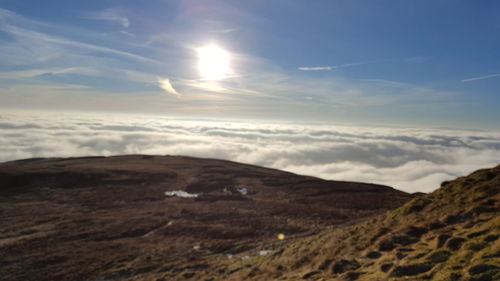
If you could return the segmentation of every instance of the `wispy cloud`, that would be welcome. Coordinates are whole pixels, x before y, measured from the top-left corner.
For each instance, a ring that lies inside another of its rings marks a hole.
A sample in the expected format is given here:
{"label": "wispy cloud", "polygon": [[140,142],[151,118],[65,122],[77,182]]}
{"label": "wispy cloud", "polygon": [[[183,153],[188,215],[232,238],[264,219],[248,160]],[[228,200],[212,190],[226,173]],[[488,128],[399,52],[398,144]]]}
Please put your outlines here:
{"label": "wispy cloud", "polygon": [[382,61],[364,61],[366,62],[350,63],[338,65],[326,66],[316,66],[312,67],[306,66],[296,68],[299,70],[306,71],[328,71],[336,69],[346,68],[356,66],[370,64],[381,62]]}
{"label": "wispy cloud", "polygon": [[224,29],[212,30],[209,32],[213,33],[228,33],[233,32],[239,30],[236,28],[226,28],[228,29]]}
{"label": "wispy cloud", "polygon": [[216,82],[212,81],[198,81],[194,80],[192,81],[185,81],[185,84],[192,87],[208,91],[210,92],[223,93],[228,91],[228,89],[224,87],[220,86],[220,84]]}
{"label": "wispy cloud", "polygon": [[173,87],[169,79],[165,78],[159,78],[158,81],[159,87],[169,94],[180,96],[180,95]]}
{"label": "wispy cloud", "polygon": [[88,68],[78,67],[73,67],[69,68],[60,68],[38,69],[31,69],[19,71],[8,71],[0,72],[0,79],[21,79],[37,77],[37,76],[49,74],[52,75],[73,74],[77,74],[92,75],[97,73],[93,70]]}
{"label": "wispy cloud", "polygon": [[298,67],[298,70],[307,71],[329,71],[333,69],[333,67],[331,66],[319,66],[315,67]]}
{"label": "wispy cloud", "polygon": [[500,77],[500,74],[490,74],[492,75],[487,75],[483,76],[470,78],[462,80],[460,81],[463,82],[469,82],[481,80],[493,78]]}
{"label": "wispy cloud", "polygon": [[[3,65],[0,78],[8,81],[9,89],[17,89],[24,93],[26,89],[25,85],[36,85],[47,88],[50,84],[55,85],[62,83],[83,84],[87,86],[85,90],[103,94],[111,94],[119,92],[155,92],[159,95],[162,91],[157,87],[157,77],[162,77],[167,74],[157,70],[158,65],[164,65],[158,60],[120,49],[126,49],[128,45],[119,37],[102,38],[94,32],[69,26],[60,26],[39,21],[31,20],[21,15],[0,8],[0,32],[8,34],[7,40],[0,43],[0,59]],[[78,93],[69,92],[64,89],[55,87],[54,94],[65,94],[65,99],[78,98]],[[21,95],[9,96],[12,103],[17,96],[18,102],[26,104],[27,98]],[[43,99],[35,95],[29,95],[35,100]],[[87,40],[94,37],[101,40]],[[115,82],[101,83],[106,80]],[[95,45],[95,41],[103,42]],[[98,95],[88,95],[94,98]],[[29,105],[37,102],[28,102]]]}
{"label": "wispy cloud", "polygon": [[0,25],[0,30],[2,30],[13,35],[21,37],[28,37],[32,39],[48,42],[56,44],[64,45],[76,47],[94,51],[117,55],[129,58],[143,62],[145,62],[157,64],[158,62],[152,59],[139,55],[107,47],[71,40],[58,37],[35,31],[9,25]]}
{"label": "wispy cloud", "polygon": [[120,30],[119,32],[124,35],[131,37],[135,37],[135,34],[125,30]]}
{"label": "wispy cloud", "polygon": [[124,28],[128,28],[130,25],[130,20],[125,16],[121,13],[114,9],[111,8],[96,12],[88,13],[85,14],[85,18],[97,20],[101,20],[110,22],[121,25]]}
{"label": "wispy cloud", "polygon": [[239,85],[234,85],[235,83],[220,81],[189,80],[182,80],[181,83],[185,86],[192,88],[214,93],[223,94],[229,95],[233,97],[238,96],[247,96],[265,98],[275,98],[278,97],[255,89],[255,86],[249,85],[244,83]]}

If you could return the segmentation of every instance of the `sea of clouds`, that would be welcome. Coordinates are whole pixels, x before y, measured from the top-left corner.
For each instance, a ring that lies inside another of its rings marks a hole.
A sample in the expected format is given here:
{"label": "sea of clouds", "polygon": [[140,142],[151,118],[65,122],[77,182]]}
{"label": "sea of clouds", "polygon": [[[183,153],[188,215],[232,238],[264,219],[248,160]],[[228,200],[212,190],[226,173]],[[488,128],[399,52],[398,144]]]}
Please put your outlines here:
{"label": "sea of clouds", "polygon": [[182,155],[224,159],[264,166],[327,179],[368,182],[388,185],[409,192],[430,192],[439,187],[441,182],[465,175],[477,169],[491,167],[500,164],[500,132],[494,131],[410,128],[301,125],[254,122],[235,122],[177,119],[155,116],[115,115],[72,113],[55,113],[0,111],[0,162],[33,157],[56,157],[133,154]]}

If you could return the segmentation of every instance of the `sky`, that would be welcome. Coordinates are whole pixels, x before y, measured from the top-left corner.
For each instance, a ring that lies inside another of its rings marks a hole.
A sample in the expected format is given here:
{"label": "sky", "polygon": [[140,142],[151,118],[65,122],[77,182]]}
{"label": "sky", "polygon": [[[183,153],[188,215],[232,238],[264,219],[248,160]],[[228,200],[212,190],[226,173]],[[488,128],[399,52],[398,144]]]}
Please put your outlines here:
{"label": "sky", "polygon": [[[174,116],[188,116],[206,118],[279,120],[328,124],[384,124],[410,126],[499,129],[500,80],[500,2],[492,0],[478,1],[391,1],[345,0],[311,1],[288,0],[284,1],[202,1],[184,0],[118,1],[110,0],[66,1],[0,0],[0,107],[6,109],[80,110],[89,111],[147,113]],[[211,46],[224,53],[225,58],[210,51]],[[207,69],[199,68],[204,58]]]}
{"label": "sky", "polygon": [[34,157],[57,157],[129,154],[165,154],[226,159],[330,179],[380,183],[410,192],[436,190],[441,182],[465,175],[477,169],[497,166],[500,152],[500,1],[431,0],[330,0],[326,1],[282,0],[223,1],[165,0],[136,1],[128,0],[47,1],[29,0],[0,0],[0,161]]}

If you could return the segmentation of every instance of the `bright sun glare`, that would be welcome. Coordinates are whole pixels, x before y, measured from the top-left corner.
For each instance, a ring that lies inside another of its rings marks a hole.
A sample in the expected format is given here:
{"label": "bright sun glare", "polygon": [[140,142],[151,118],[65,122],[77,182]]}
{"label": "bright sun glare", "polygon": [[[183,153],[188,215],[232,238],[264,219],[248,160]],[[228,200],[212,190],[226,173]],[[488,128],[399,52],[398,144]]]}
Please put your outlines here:
{"label": "bright sun glare", "polygon": [[228,77],[232,71],[230,65],[230,56],[228,52],[221,48],[215,45],[211,45],[197,49],[198,57],[198,69],[203,79],[208,80],[219,80]]}

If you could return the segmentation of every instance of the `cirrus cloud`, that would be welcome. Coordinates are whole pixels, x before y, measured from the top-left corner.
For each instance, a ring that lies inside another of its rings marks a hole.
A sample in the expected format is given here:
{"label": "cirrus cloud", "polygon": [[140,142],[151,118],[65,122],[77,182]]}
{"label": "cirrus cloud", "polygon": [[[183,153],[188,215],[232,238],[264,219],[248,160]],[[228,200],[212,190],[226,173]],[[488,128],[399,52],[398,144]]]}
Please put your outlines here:
{"label": "cirrus cloud", "polygon": [[475,77],[461,80],[461,82],[470,82],[475,81],[488,79],[493,78],[500,77],[500,73],[495,74],[485,75],[483,76]]}
{"label": "cirrus cloud", "polygon": [[300,67],[296,68],[299,70],[306,71],[329,71],[333,69],[331,66],[319,66],[315,67]]}

